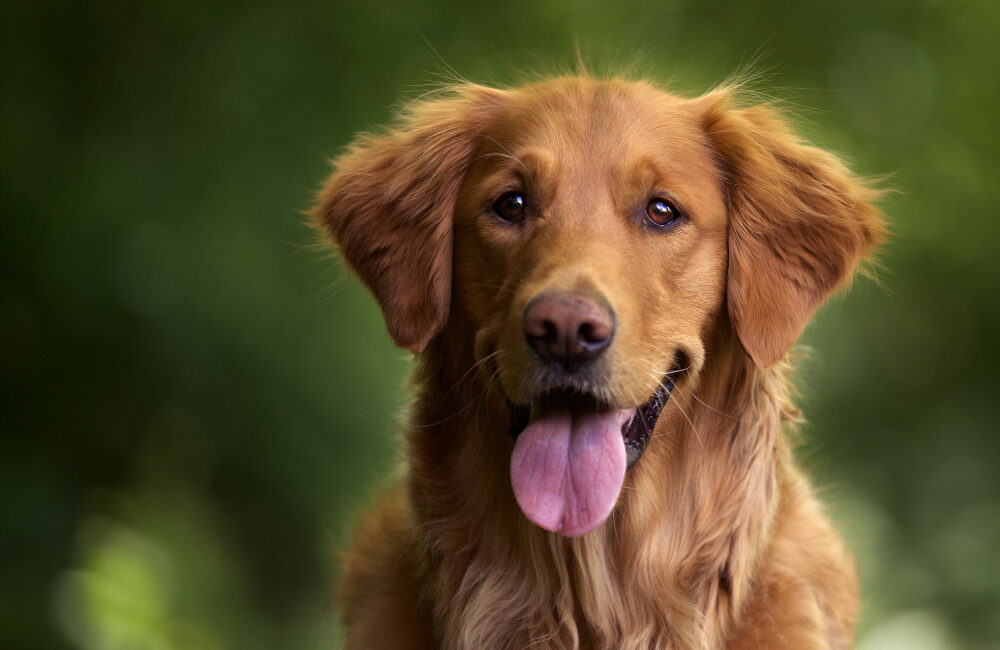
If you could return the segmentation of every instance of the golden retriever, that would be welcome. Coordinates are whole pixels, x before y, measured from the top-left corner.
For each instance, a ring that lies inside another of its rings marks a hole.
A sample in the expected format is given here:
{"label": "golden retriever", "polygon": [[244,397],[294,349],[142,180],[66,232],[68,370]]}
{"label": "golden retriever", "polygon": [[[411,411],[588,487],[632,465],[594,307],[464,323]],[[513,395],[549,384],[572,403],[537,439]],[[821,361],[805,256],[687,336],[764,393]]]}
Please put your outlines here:
{"label": "golden retriever", "polygon": [[405,432],[406,474],[366,515],[343,562],[339,593],[348,648],[565,648],[806,649],[852,647],[858,596],[853,562],[792,458],[789,431],[800,417],[790,398],[788,352],[823,299],[848,282],[858,264],[884,236],[875,189],[850,173],[835,157],[800,140],[774,107],[742,105],[732,87],[685,99],[648,84],[580,74],[503,90],[465,83],[407,108],[394,128],[360,136],[339,158],[312,214],[380,304],[392,340],[416,354],[416,398]]}

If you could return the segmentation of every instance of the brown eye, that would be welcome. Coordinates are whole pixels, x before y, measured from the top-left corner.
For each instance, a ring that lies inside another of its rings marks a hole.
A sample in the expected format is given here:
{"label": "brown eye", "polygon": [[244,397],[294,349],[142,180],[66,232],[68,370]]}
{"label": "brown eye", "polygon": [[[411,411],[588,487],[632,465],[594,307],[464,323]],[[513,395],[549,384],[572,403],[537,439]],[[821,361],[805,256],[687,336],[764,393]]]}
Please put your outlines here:
{"label": "brown eye", "polygon": [[666,199],[657,197],[650,200],[645,210],[645,214],[647,222],[656,227],[665,227],[674,223],[680,216],[680,212],[672,202]]}
{"label": "brown eye", "polygon": [[524,194],[519,191],[509,191],[500,196],[493,204],[493,211],[501,218],[510,222],[519,222],[523,220],[525,214],[526,202]]}

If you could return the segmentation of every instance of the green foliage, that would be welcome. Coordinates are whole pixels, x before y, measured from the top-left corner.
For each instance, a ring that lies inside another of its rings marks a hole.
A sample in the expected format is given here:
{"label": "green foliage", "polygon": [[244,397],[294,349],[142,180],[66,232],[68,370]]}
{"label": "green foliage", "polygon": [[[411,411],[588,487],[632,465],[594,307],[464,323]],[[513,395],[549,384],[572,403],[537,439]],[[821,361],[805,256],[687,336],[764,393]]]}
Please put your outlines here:
{"label": "green foliage", "polygon": [[862,648],[986,648],[1000,639],[1000,437],[996,436],[1000,319],[997,207],[1000,3],[838,0],[804,3],[672,0],[601,5],[590,0],[499,3],[301,2],[283,3],[6,3],[0,11],[0,401],[4,582],[0,603],[4,646],[23,648],[321,648],[340,643],[330,606],[334,547],[343,541],[356,512],[394,464],[394,424],[405,398],[401,385],[410,362],[389,343],[374,303],[321,252],[301,216],[338,150],[354,132],[384,122],[398,103],[456,71],[475,81],[504,83],[533,70],[573,69],[576,45],[597,68],[639,63],[638,69],[689,93],[703,90],[748,66],[767,73],[758,88],[793,105],[815,143],[852,155],[859,173],[885,176],[898,191],[884,203],[896,234],[881,256],[880,281],[859,280],[851,296],[824,310],[805,338],[815,353],[803,366],[804,409],[811,422],[803,455],[858,556],[866,593]]}

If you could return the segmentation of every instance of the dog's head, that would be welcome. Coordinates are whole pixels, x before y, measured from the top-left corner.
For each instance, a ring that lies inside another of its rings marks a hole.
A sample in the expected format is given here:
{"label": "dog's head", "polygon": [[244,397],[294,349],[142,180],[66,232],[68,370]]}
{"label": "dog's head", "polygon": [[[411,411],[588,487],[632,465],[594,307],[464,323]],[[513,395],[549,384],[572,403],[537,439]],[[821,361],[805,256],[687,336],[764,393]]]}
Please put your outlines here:
{"label": "dog's head", "polygon": [[699,375],[714,324],[725,318],[752,362],[764,369],[784,356],[824,298],[848,279],[858,260],[881,235],[872,191],[852,177],[835,158],[798,140],[775,111],[765,107],[739,108],[724,89],[695,99],[678,98],[644,83],[567,78],[504,91],[471,85],[458,88],[448,97],[420,102],[406,111],[399,126],[383,134],[363,136],[343,155],[323,192],[315,214],[381,305],[390,334],[398,344],[420,354],[452,319],[461,318],[474,359],[496,379],[512,410],[512,433],[518,436],[511,461],[511,479],[520,508],[537,525],[569,535],[585,534],[605,520],[616,502],[627,467],[639,459],[675,382]]}

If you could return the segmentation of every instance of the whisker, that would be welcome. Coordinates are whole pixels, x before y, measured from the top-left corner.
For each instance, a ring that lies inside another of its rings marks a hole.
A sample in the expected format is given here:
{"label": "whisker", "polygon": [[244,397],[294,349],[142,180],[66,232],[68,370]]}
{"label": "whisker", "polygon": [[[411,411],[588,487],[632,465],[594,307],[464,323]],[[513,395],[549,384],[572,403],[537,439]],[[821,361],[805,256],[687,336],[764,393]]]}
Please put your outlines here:
{"label": "whisker", "polygon": [[682,415],[690,426],[700,444],[704,445],[699,432],[696,426],[691,418],[680,403],[680,395],[673,390],[674,387],[669,386],[663,383],[663,380],[659,379],[655,374],[650,374],[651,379],[653,379],[656,384],[669,392],[671,397],[671,401],[676,405],[678,410]]}
{"label": "whisker", "polygon": [[704,447],[704,443],[697,428],[691,419],[681,405],[680,400],[675,398],[673,401],[676,405],[678,409],[682,414],[694,433],[696,438],[701,446]]}
{"label": "whisker", "polygon": [[505,153],[494,152],[492,153],[488,153],[482,154],[473,159],[471,162],[474,162],[482,158],[491,157],[498,157],[507,158],[524,167],[523,163],[513,156]]}
{"label": "whisker", "polygon": [[740,421],[742,419],[740,417],[727,413],[716,408],[708,404],[701,399],[695,394],[691,392],[691,397],[696,400],[704,406],[710,410],[718,414],[732,419],[736,421]]}
{"label": "whisker", "polygon": [[485,138],[493,142],[499,147],[513,160],[519,164],[527,170],[528,168],[525,164],[514,156],[511,151],[498,140],[495,138],[486,134],[480,134],[480,137]]}

